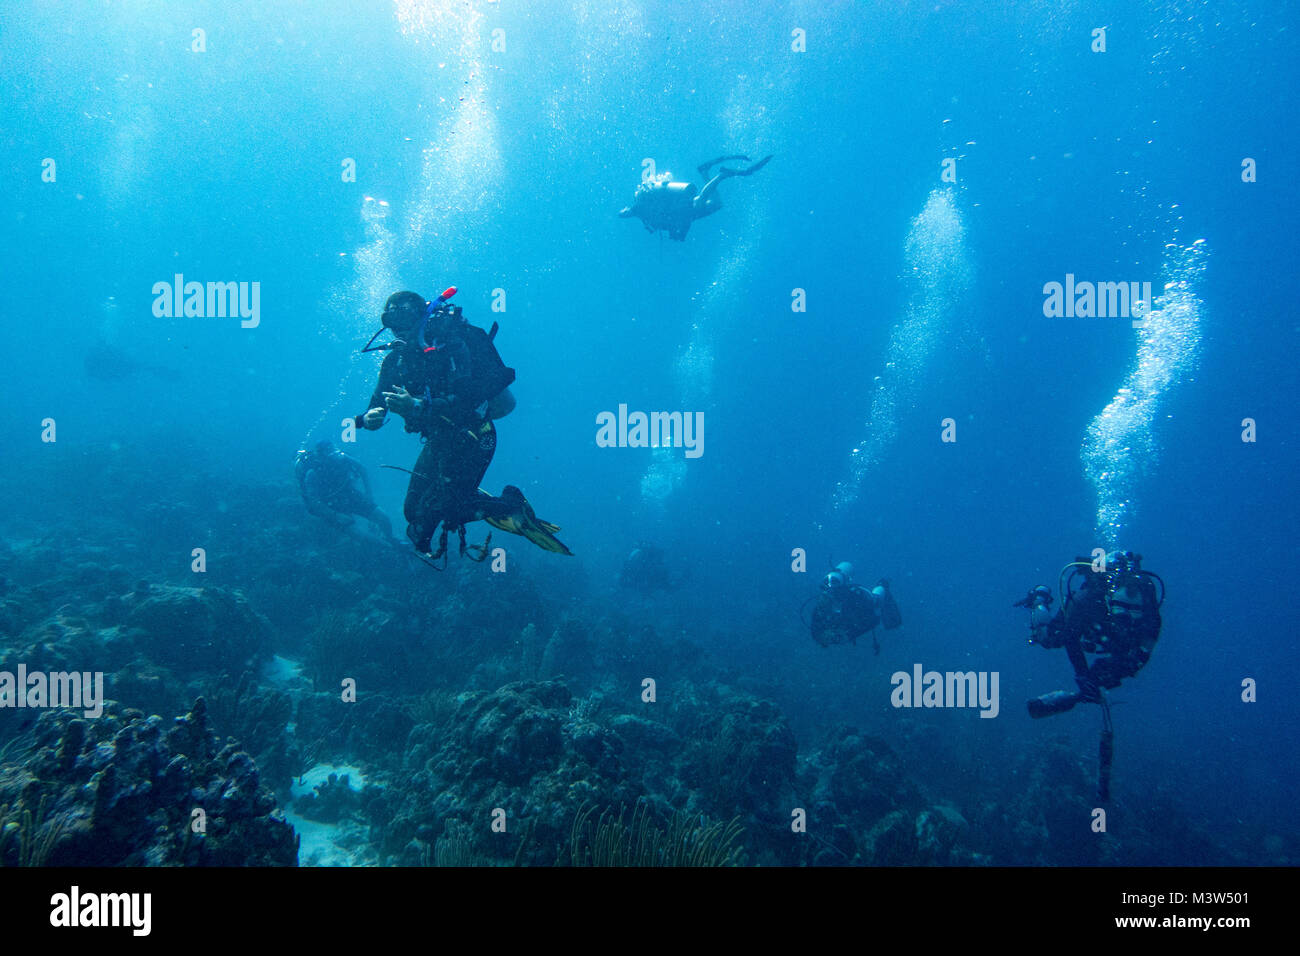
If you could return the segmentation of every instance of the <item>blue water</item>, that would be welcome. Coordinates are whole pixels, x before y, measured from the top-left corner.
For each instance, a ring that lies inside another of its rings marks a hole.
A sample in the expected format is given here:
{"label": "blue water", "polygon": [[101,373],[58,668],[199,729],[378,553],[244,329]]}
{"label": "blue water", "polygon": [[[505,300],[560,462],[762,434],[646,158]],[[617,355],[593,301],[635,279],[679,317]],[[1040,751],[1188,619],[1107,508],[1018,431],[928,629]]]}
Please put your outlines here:
{"label": "blue water", "polygon": [[[54,531],[69,551],[151,541],[148,525],[97,506],[93,471],[113,459],[145,498],[198,474],[210,494],[191,504],[216,516],[239,486],[290,482],[294,451],[364,410],[379,362],[357,355],[390,292],[411,288],[429,299],[452,283],[471,323],[502,326],[495,344],[519,378],[485,487],[519,486],[577,556],[570,560],[511,542],[511,562],[556,603],[621,606],[706,648],[735,681],[752,681],[788,715],[801,744],[843,722],[866,728],[905,749],[900,720],[928,722],[964,754],[964,776],[929,753],[914,754],[913,775],[974,802],[1017,752],[1048,736],[1094,751],[1096,712],[1031,723],[1021,701],[1070,683],[1065,655],[1026,646],[1024,614],[1009,605],[1076,555],[1115,545],[1141,552],[1169,586],[1163,632],[1150,666],[1115,692],[1116,779],[1131,804],[1170,802],[1249,856],[1270,835],[1295,840],[1297,613],[1292,593],[1297,517],[1295,242],[1297,25],[1294,5],[1269,3],[911,3],[281,2],[258,6],[153,1],[105,5],[22,2],[0,15],[0,147],[7,171],[0,238],[5,284],[7,434],[0,531],[17,543]],[[1172,368],[1129,446],[1123,527],[1098,528],[1099,492],[1080,459],[1089,425],[1124,385],[1142,340],[1126,319],[1043,317],[1043,284],[1065,278],[1154,283],[1197,239],[1203,267],[1181,292],[1192,319],[1156,359]],[[892,581],[906,620],[881,646],[816,647],[796,615],[828,566],[842,559]],[[721,184],[724,208],[676,243],[615,215],[631,198],[647,160],[701,186],[694,166],[723,152],[775,157],[760,173]],[[1000,717],[891,709],[889,674],[914,665],[1001,674]],[[704,455],[597,447],[595,417],[618,409],[704,412]],[[179,273],[192,280],[260,282],[260,320],[155,317],[153,286]],[[406,475],[378,465],[412,466],[416,440],[394,425],[342,447],[369,467],[379,503],[399,528]],[[613,587],[624,556],[641,539],[659,542],[687,583],[642,605]],[[86,354],[107,345],[172,372],[87,376]],[[868,422],[882,388],[890,422]],[[1242,442],[1242,418],[1257,421],[1258,441]],[[1242,182],[1243,158],[1257,161],[1258,182]],[[1107,27],[1105,53],[1090,50],[1095,27]],[[1258,702],[1241,702],[1244,679],[1258,682]],[[807,572],[791,572],[793,549],[806,550]],[[57,442],[41,441],[43,419],[57,421]],[[229,585],[258,570],[222,569]],[[1180,862],[1173,841],[1155,857]],[[958,441],[938,440],[949,417]]]}

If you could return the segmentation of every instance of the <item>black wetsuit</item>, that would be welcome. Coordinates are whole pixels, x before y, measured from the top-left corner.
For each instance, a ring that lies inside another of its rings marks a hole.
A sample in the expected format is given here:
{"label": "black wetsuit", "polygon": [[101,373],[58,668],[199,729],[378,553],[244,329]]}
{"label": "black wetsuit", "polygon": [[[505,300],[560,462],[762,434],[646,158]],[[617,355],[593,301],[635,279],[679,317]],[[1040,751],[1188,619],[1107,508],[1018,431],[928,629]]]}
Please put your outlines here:
{"label": "black wetsuit", "polygon": [[848,642],[855,643],[857,638],[875,629],[881,622],[874,595],[865,589],[857,586],[825,591],[818,600],[812,615],[812,635],[819,644],[826,646]]}
{"label": "black wetsuit", "polygon": [[641,220],[648,232],[666,231],[673,240],[684,241],[692,223],[697,217],[694,201],[698,193],[697,187],[691,183],[656,182],[644,184],[638,188],[632,209],[635,216]]}
{"label": "black wetsuit", "polygon": [[[1096,699],[1097,688],[1115,689],[1126,678],[1134,676],[1148,661],[1160,632],[1162,622],[1154,586],[1149,577],[1138,577],[1133,585],[1140,601],[1133,607],[1124,606],[1114,595],[1108,601],[1106,579],[1103,574],[1091,573],[1085,583],[1046,625],[1046,632],[1037,642],[1048,648],[1065,647],[1084,700]],[[1094,653],[1094,661],[1089,665],[1087,653]]]}
{"label": "black wetsuit", "polygon": [[483,415],[485,404],[514,382],[515,371],[505,366],[486,331],[461,321],[445,324],[427,338],[437,341],[437,348],[426,353],[416,344],[391,351],[382,364],[378,383],[371,397],[369,408],[386,407],[383,393],[401,386],[425,406],[405,420],[405,431],[419,433],[426,444],[415,464],[404,503],[404,514],[409,524],[408,534],[420,550],[428,550],[429,541],[441,522],[452,528],[462,523],[495,452],[496,440],[495,428]]}
{"label": "black wetsuit", "polygon": [[339,516],[358,515],[369,518],[376,512],[376,505],[367,490],[364,466],[338,451],[322,454],[314,450],[301,453],[296,463],[295,472],[301,494],[309,512],[335,524],[346,523],[339,520]]}

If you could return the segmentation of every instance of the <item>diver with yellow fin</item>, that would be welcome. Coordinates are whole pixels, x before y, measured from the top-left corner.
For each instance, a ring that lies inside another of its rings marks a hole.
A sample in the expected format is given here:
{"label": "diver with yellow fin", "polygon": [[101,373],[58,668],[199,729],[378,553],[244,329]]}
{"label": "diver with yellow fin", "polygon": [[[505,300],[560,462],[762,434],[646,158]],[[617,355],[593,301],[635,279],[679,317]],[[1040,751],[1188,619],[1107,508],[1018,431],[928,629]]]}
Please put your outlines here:
{"label": "diver with yellow fin", "polygon": [[558,525],[539,519],[531,506],[517,487],[507,484],[499,498],[492,499],[492,510],[484,513],[483,520],[501,530],[523,536],[544,550],[572,557],[572,552],[553,535],[561,530]]}
{"label": "diver with yellow fin", "polygon": [[[408,537],[420,555],[431,561],[446,555],[448,531],[458,531],[461,553],[481,562],[488,554],[488,544],[467,546],[464,524],[482,519],[505,531],[522,535],[546,550],[567,555],[572,553],[552,535],[559,527],[539,520],[519,489],[509,485],[498,499],[478,489],[497,448],[494,420],[506,416],[516,405],[509,388],[515,378],[514,370],[504,365],[495,347],[496,323],[489,332],[469,324],[451,300],[458,290],[453,285],[430,303],[414,292],[397,292],[386,301],[381,326],[362,351],[388,350],[366,412],[356,417],[358,427],[377,431],[390,411],[404,418],[406,431],[420,434],[424,446],[411,474],[404,505]],[[375,347],[372,343],[386,329],[393,333],[392,341]],[[442,526],[438,550],[432,551],[432,537]]]}
{"label": "diver with yellow fin", "polygon": [[493,497],[480,489],[474,499],[470,502],[472,517],[458,516],[464,518],[464,523],[473,520],[482,520],[497,529],[524,537],[544,550],[572,557],[572,552],[554,536],[561,529],[558,525],[539,519],[519,488],[507,484],[499,497]]}

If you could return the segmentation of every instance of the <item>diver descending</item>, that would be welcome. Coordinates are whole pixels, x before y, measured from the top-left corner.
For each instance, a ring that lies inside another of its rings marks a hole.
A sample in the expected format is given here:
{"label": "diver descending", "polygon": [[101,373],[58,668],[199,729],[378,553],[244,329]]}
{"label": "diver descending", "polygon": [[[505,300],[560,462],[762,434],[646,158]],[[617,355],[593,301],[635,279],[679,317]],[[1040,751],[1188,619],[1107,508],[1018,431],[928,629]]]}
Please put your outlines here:
{"label": "diver descending", "polygon": [[[494,456],[497,442],[494,420],[506,416],[516,405],[509,388],[515,378],[514,370],[504,365],[493,343],[497,328],[487,331],[467,323],[460,308],[449,303],[457,288],[451,287],[432,303],[413,292],[403,291],[390,296],[382,314],[382,326],[362,351],[388,350],[366,412],[356,418],[357,425],[371,431],[382,427],[390,410],[404,419],[405,431],[419,434],[424,446],[411,474],[403,510],[408,523],[407,534],[418,553],[433,561],[446,555],[448,531],[458,531],[461,554],[480,561],[487,557],[490,538],[481,546],[466,546],[465,523],[482,519],[495,527],[527,538],[547,551],[572,554],[554,535],[559,527],[538,519],[519,489],[508,485],[499,498],[484,493],[478,488]],[[371,345],[386,328],[396,337],[384,346]],[[432,536],[442,527],[438,550],[432,551]]]}
{"label": "diver descending", "polygon": [[816,600],[809,626],[813,639],[823,647],[846,643],[856,644],[856,638],[871,632],[874,653],[879,656],[880,648],[874,633],[876,626],[883,626],[885,630],[896,629],[902,625],[901,614],[891,592],[889,582],[882,578],[872,590],[852,584],[853,566],[847,562],[840,562],[823,580],[820,593],[809,600]]}
{"label": "diver descending", "polygon": [[665,172],[641,184],[636,191],[633,204],[619,211],[620,218],[639,218],[648,232],[667,232],[671,240],[684,241],[692,223],[696,220],[712,215],[723,208],[718,188],[721,181],[731,177],[752,175],[771,160],[771,154],[743,169],[734,169],[723,166],[709,179],[709,170],[725,162],[739,160],[749,163],[749,157],[742,155],[723,156],[703,164],[698,168],[701,178],[707,182],[699,192],[693,183],[673,181],[671,172]]}
{"label": "diver descending", "polygon": [[[1074,671],[1077,691],[1055,691],[1027,701],[1030,717],[1041,718],[1065,712],[1080,703],[1098,703],[1104,712],[1100,756],[1099,797],[1108,800],[1110,768],[1113,752],[1113,732],[1105,690],[1118,687],[1124,678],[1135,676],[1150,658],[1161,629],[1161,609],[1165,595],[1164,582],[1156,575],[1141,568],[1141,555],[1115,551],[1094,563],[1080,557],[1063,568],[1059,588],[1063,602],[1054,615],[1051,610],[1053,596],[1050,587],[1040,584],[1012,606],[1030,610],[1030,643],[1051,649],[1064,647]],[[1087,655],[1095,655],[1090,665]]]}

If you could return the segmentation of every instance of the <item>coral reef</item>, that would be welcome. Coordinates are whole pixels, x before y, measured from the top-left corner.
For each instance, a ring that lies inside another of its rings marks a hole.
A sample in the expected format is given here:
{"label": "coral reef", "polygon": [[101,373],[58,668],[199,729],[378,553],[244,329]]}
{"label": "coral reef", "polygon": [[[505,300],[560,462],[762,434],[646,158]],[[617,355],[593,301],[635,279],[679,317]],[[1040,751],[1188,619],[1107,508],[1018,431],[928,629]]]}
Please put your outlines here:
{"label": "coral reef", "polygon": [[725,823],[708,824],[681,812],[673,813],[666,830],[658,827],[646,805],[638,803],[628,823],[624,825],[625,807],[616,816],[608,810],[593,821],[595,808],[585,808],[576,815],[570,843],[571,862],[574,867],[718,867],[739,865],[744,857],[740,842],[743,832],[737,818]]}
{"label": "coral reef", "polygon": [[[0,863],[7,865],[294,865],[301,833],[304,862],[358,865],[944,865],[1250,863],[1295,861],[1297,839],[1265,829],[1249,834],[1253,856],[1234,855],[1177,793],[1155,790],[1141,804],[1112,807],[1112,833],[1094,834],[1086,824],[1095,800],[1095,756],[1050,738],[989,735],[983,721],[956,724],[954,716],[827,706],[801,682],[764,677],[749,656],[724,653],[742,638],[697,627],[690,604],[624,599],[532,578],[522,560],[503,575],[463,561],[439,575],[382,542],[308,520],[287,483],[222,489],[216,501],[203,476],[144,477],[131,493],[122,482],[135,473],[109,454],[94,477],[94,491],[111,508],[74,524],[85,543],[63,546],[67,524],[0,539],[0,669],[104,671],[108,705],[98,720],[52,710],[0,708]],[[207,574],[191,573],[186,555],[199,544],[209,549]],[[640,698],[646,676],[657,680],[657,700]],[[785,661],[779,634],[766,653]],[[206,833],[191,827],[199,809]]]}
{"label": "coral reef", "polygon": [[45,810],[23,818],[21,848],[6,840],[7,863],[32,862],[36,853],[53,866],[184,865],[296,865],[297,841],[250,756],[233,743],[221,746],[208,724],[205,702],[199,697],[189,713],[172,721],[111,705],[100,719],[84,720],[55,710],[42,713],[35,726],[33,746],[21,761],[0,765],[0,803]]}

